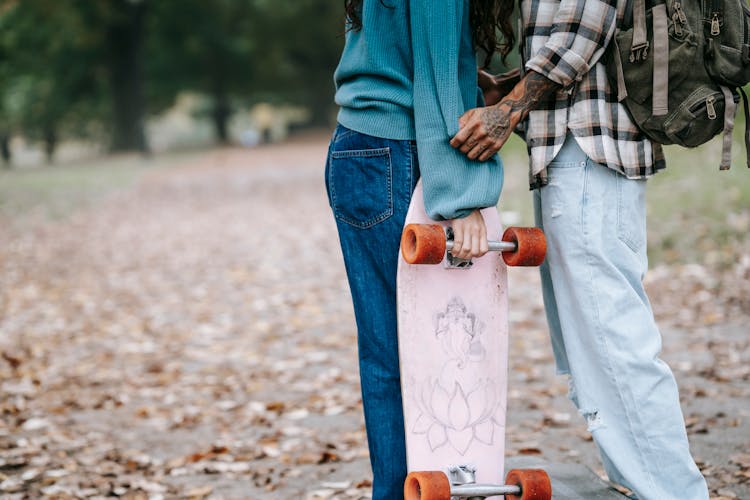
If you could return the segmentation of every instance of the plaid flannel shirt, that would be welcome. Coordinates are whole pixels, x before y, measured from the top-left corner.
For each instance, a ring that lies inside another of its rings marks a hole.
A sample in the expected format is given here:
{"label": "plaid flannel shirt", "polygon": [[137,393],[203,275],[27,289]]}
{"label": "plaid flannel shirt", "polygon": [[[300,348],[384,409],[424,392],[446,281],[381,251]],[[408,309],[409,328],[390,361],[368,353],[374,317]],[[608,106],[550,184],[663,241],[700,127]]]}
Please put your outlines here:
{"label": "plaid flannel shirt", "polygon": [[532,189],[547,184],[546,168],[558,153],[569,130],[575,136],[580,147],[593,161],[603,164],[630,178],[638,179],[645,178],[664,168],[665,162],[661,146],[648,140],[635,126],[623,105],[618,102],[616,89],[611,88],[601,57],[624,17],[627,0],[521,0],[522,41],[521,50],[525,70],[533,70],[561,85],[562,89],[539,108],[530,112],[520,128],[525,137],[530,156]]}

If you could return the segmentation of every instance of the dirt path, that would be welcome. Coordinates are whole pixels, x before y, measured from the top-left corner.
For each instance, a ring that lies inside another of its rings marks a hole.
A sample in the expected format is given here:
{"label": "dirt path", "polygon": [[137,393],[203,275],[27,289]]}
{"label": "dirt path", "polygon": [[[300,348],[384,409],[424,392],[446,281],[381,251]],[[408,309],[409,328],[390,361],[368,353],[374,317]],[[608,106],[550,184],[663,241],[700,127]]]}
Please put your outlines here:
{"label": "dirt path", "polygon": [[[113,495],[128,498],[367,498],[369,491],[369,473],[359,394],[354,322],[334,226],[325,197],[321,169],[326,145],[318,139],[253,150],[225,150],[208,154],[181,168],[155,171],[143,181],[63,220],[25,228],[22,224],[1,224],[0,233],[0,492],[3,498],[75,498]],[[661,293],[654,305],[665,329],[665,357],[675,369],[682,389],[693,448],[714,490],[728,497],[750,498],[750,381],[747,316],[709,326],[689,326],[692,320],[674,312],[674,296],[693,278],[682,270],[663,269],[648,285],[657,291],[677,287],[668,297]],[[512,351],[508,438],[508,454],[536,454],[553,461],[583,463],[600,470],[595,450],[583,422],[565,398],[566,380],[555,377],[535,270],[512,271]]]}

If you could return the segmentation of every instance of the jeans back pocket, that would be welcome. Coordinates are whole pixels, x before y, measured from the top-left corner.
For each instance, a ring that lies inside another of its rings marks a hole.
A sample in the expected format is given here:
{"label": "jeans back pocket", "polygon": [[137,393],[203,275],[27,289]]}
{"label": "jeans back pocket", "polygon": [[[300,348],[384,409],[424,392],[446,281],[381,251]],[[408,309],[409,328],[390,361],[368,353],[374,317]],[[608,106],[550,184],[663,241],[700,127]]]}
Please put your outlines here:
{"label": "jeans back pocket", "polygon": [[391,147],[370,149],[350,149],[330,152],[327,179],[331,204],[335,217],[340,221],[358,228],[368,228],[389,218],[393,213],[392,174]]}

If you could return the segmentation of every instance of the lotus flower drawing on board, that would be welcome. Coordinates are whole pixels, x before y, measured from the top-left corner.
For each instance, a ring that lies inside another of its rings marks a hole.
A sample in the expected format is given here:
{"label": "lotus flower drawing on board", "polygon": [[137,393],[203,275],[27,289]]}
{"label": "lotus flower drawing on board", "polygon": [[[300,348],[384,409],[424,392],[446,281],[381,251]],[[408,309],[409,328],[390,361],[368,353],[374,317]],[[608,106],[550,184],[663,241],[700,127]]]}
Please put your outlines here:
{"label": "lotus flower drawing on board", "polygon": [[502,427],[503,418],[496,419],[495,414],[504,415],[503,401],[496,385],[491,379],[481,376],[480,363],[486,359],[486,350],[483,344],[484,325],[473,312],[469,311],[461,299],[453,297],[442,311],[436,314],[434,322],[434,338],[440,345],[447,359],[438,377],[427,377],[419,383],[415,397],[419,414],[411,429],[415,434],[424,434],[432,451],[447,445],[463,456],[475,441],[488,445],[494,444],[495,426]]}

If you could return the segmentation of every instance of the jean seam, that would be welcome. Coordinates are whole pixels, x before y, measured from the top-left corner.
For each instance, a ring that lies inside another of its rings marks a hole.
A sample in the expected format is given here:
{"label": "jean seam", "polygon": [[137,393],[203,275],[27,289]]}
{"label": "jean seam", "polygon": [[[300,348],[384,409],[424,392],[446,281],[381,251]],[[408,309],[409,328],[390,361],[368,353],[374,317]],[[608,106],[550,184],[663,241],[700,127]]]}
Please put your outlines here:
{"label": "jean seam", "polygon": [[337,159],[356,157],[370,158],[374,157],[390,155],[391,149],[390,147],[385,147],[381,148],[373,148],[352,150],[332,151],[332,158]]}
{"label": "jean seam", "polygon": [[[559,314],[557,314],[557,332],[554,334],[548,314],[547,319],[549,327],[549,334],[550,342],[553,342],[553,336],[557,336],[562,344],[563,353],[561,355],[563,359],[558,360],[557,355],[554,356],[555,368],[555,373],[559,375],[571,375],[571,370],[565,347],[564,333],[559,318]],[[546,226],[544,221],[545,213],[542,208],[542,197],[548,194],[547,188],[538,187],[533,192],[534,200],[535,224],[544,232]],[[554,287],[549,270],[549,262],[547,259],[539,268],[540,279],[542,280],[542,286],[544,286],[544,268],[549,276],[549,280],[547,284],[551,289],[553,305],[557,311],[556,299]],[[552,251],[553,243],[548,239],[548,257]],[[559,368],[564,362],[565,368]],[[545,308],[547,307],[545,299]]]}
{"label": "jean seam", "polygon": [[[591,252],[591,242],[584,240],[584,247],[589,274],[588,278],[589,282],[589,291],[594,310],[595,325],[597,336],[600,340],[604,349],[604,359],[611,378],[617,391],[617,395],[624,410],[628,425],[628,430],[631,439],[638,450],[641,457],[645,456],[644,451],[633,433],[633,419],[623,396],[621,386],[612,366],[606,337],[603,333],[601,325],[600,310],[598,298],[594,288],[595,279],[592,273],[594,257]],[[656,490],[656,485],[651,472],[641,461],[641,465],[653,489]],[[584,203],[581,204],[585,207],[585,201],[588,190],[588,175],[591,168],[586,168],[584,172]],[[582,220],[583,228],[582,233],[584,237],[588,236],[586,229],[585,209],[582,213]],[[647,435],[645,437],[650,451],[653,447]],[[587,161],[587,167],[592,166]]]}
{"label": "jean seam", "polygon": [[575,168],[585,166],[586,162],[578,161],[565,161],[561,162],[553,160],[547,167],[549,169],[558,169]]}
{"label": "jean seam", "polygon": [[637,254],[639,253],[639,247],[642,243],[632,238],[622,229],[624,224],[623,205],[623,195],[622,191],[623,187],[623,182],[627,182],[627,180],[621,178],[619,174],[615,173],[616,177],[617,191],[617,238],[623,243],[633,252]]}
{"label": "jean seam", "polygon": [[334,137],[333,142],[334,144],[347,137],[356,133],[356,131],[349,129],[338,134]]}
{"label": "jean seam", "polygon": [[334,184],[332,181],[333,164],[332,151],[329,151],[327,162],[327,166],[326,179],[328,188],[329,198],[329,204],[333,212],[334,209],[336,197]]}
{"label": "jean seam", "polygon": [[[421,174],[420,170],[418,152],[418,148],[415,142],[411,142],[409,146],[412,157],[411,182],[409,187],[410,191],[409,195],[411,199],[411,196],[414,190],[416,184],[415,177],[418,179],[421,178]],[[416,166],[416,172],[414,171]]]}
{"label": "jean seam", "polygon": [[[414,162],[412,145],[410,143],[406,143],[406,147],[408,152],[408,161],[406,189],[405,191],[406,195],[405,199],[410,199],[412,182],[413,172],[413,166]],[[408,210],[408,203],[407,205],[407,212]]]}

